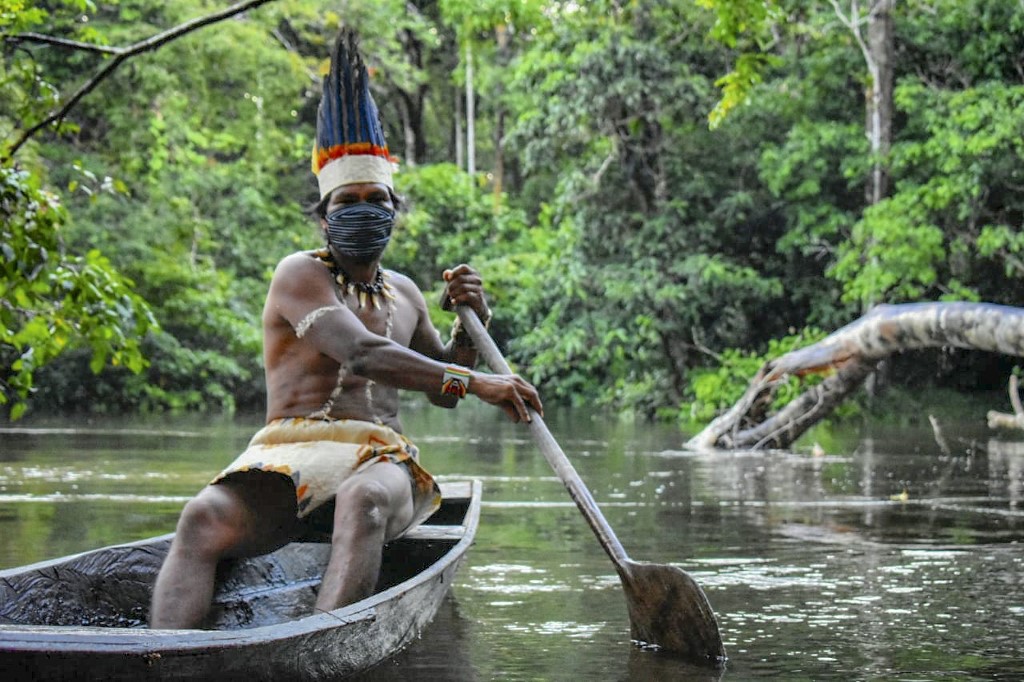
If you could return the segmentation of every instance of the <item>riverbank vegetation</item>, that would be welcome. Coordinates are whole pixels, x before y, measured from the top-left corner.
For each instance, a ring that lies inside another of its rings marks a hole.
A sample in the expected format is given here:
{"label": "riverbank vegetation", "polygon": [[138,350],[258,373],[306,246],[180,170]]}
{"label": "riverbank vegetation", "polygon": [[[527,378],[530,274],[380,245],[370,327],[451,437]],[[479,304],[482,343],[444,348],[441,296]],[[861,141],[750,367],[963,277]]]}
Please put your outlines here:
{"label": "riverbank vegetation", "polygon": [[[229,4],[204,0],[0,0],[0,132],[4,263],[0,271],[0,378],[7,409],[41,411],[233,410],[262,404],[259,310],[274,263],[292,250],[319,246],[321,236],[303,209],[316,197],[308,157],[328,45],[342,23],[358,28],[391,147],[403,164],[395,180],[408,205],[384,265],[410,274],[435,302],[443,269],[464,260],[483,272],[495,314],[492,330],[517,368],[542,387],[546,402],[605,405],[650,416],[706,420],[733,402],[764,358],[816,340],[877,304],[956,299],[1020,305],[1024,295],[1024,6],[1017,0],[637,0],[633,2],[276,0],[125,61],[60,120],[19,143],[23,135],[114,57],[107,47],[129,45]],[[888,380],[904,386],[988,390],[1004,383],[1012,360],[936,350],[892,361]],[[433,310],[443,330],[452,316]]]}

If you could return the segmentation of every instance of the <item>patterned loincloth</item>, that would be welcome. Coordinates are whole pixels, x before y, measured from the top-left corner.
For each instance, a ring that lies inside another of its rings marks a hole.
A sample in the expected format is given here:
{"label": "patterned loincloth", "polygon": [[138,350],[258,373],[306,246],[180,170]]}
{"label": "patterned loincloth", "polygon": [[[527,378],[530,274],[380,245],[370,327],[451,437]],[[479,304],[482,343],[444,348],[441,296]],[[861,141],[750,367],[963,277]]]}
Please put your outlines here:
{"label": "patterned loincloth", "polygon": [[440,491],[432,476],[418,464],[418,448],[409,440],[389,427],[356,420],[327,420],[296,417],[273,420],[254,435],[245,451],[210,482],[214,484],[234,474],[253,471],[275,472],[290,477],[295,486],[297,503],[297,517],[302,518],[334,497],[338,487],[346,478],[379,462],[391,462],[405,467],[411,479],[414,509],[413,520],[402,532],[406,532],[426,519],[439,507],[441,499]]}

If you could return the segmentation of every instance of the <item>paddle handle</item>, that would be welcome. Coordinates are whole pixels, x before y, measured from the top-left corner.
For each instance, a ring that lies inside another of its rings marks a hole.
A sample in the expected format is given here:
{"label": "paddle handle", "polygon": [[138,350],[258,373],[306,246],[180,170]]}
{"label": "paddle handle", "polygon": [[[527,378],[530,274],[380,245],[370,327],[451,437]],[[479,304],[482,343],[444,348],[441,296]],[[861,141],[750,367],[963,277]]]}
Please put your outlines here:
{"label": "paddle handle", "polygon": [[[529,428],[538,447],[565,486],[573,500],[582,513],[604,549],[620,570],[625,571],[629,558],[593,498],[590,492],[561,448],[550,432],[541,416],[528,406],[531,417]],[[492,371],[503,374],[513,373],[500,351],[475,312],[466,305],[458,305],[456,310],[463,327],[469,334],[476,348]]]}

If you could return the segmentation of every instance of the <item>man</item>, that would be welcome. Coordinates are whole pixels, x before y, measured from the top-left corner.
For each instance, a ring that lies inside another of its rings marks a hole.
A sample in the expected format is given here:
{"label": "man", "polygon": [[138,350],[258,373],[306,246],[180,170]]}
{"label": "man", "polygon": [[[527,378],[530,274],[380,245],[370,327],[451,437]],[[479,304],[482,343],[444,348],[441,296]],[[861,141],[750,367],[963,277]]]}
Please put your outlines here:
{"label": "man", "polygon": [[[468,393],[502,408],[513,421],[530,420],[527,406],[543,411],[536,389],[517,375],[490,375],[473,372],[477,351],[457,323],[446,346],[430,322],[424,297],[409,278],[379,267],[397,209],[391,178],[392,164],[353,34],[344,31],[338,40],[320,106],[313,164],[321,195],[318,216],[328,244],[323,250],[294,253],[281,261],[274,274],[263,312],[265,373],[268,396],[267,426],[254,436],[247,450],[184,507],[171,548],[155,584],[150,620],[153,628],[188,628],[200,626],[212,601],[215,571],[220,559],[266,554],[303,535],[310,512],[334,507],[331,555],[316,602],[316,610],[331,610],[371,595],[378,576],[383,544],[416,526],[437,508],[441,496],[431,476],[418,465],[416,447],[400,433],[398,389],[422,391],[438,406],[453,407]],[[490,315],[479,274],[465,264],[443,272],[449,303],[470,306],[485,321]]]}

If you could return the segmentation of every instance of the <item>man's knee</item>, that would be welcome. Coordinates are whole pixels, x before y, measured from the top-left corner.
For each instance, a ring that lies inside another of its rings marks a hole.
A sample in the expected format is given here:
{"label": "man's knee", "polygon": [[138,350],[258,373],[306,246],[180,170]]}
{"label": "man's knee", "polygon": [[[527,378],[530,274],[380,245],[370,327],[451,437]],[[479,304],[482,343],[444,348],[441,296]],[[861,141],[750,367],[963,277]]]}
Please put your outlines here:
{"label": "man's knee", "polygon": [[352,540],[351,534],[362,535],[382,533],[385,540],[393,538],[406,528],[411,519],[413,502],[411,486],[407,474],[401,467],[381,464],[372,468],[364,475],[358,475],[348,479],[338,488],[336,499],[335,528],[334,541]]}
{"label": "man's knee", "polygon": [[339,488],[336,497],[336,530],[340,521],[347,526],[355,525],[368,531],[386,527],[393,503],[391,493],[385,484],[372,478],[356,478],[346,480]]}
{"label": "man's knee", "polygon": [[176,544],[202,554],[221,555],[239,543],[245,535],[246,529],[244,510],[227,495],[221,494],[222,491],[207,491],[186,503],[179,520],[176,532]]}

